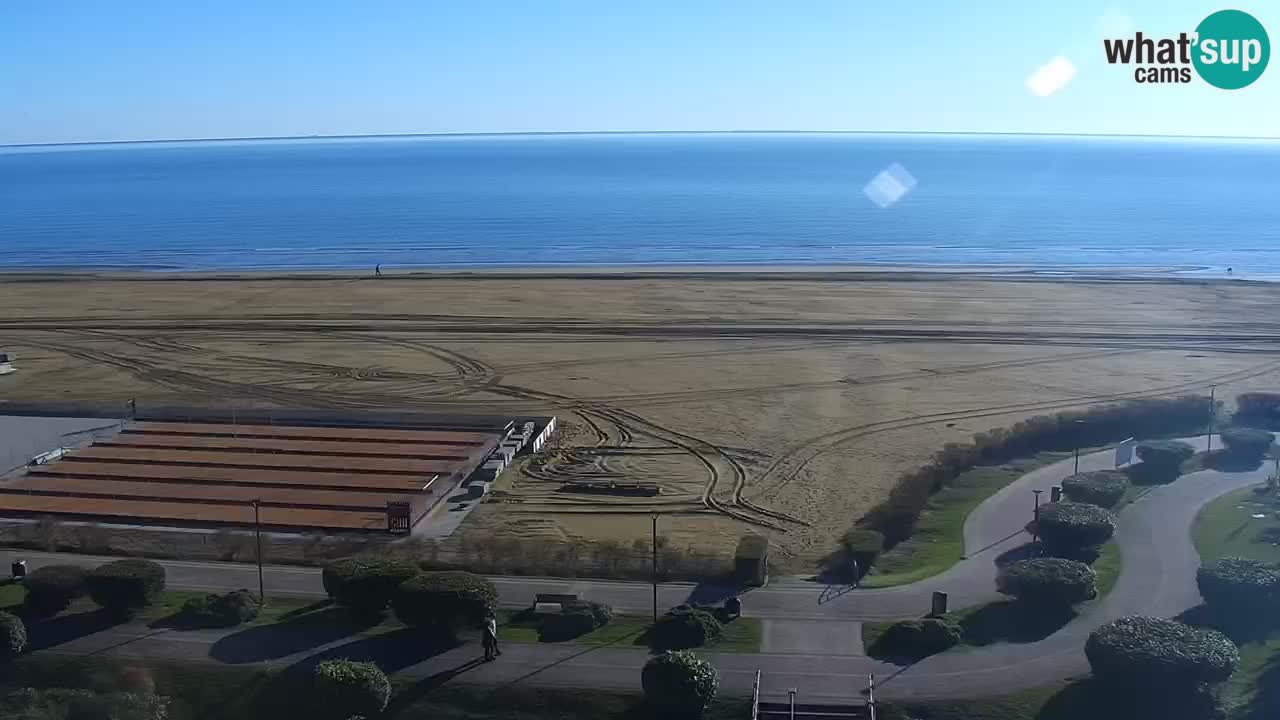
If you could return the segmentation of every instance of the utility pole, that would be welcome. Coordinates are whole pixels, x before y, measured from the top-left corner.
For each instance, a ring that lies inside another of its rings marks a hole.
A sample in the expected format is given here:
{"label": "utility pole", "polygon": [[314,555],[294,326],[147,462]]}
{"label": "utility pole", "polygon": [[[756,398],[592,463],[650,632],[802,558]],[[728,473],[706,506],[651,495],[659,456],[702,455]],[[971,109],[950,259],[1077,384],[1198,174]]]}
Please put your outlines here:
{"label": "utility pole", "polygon": [[1037,489],[1033,491],[1035,501],[1033,512],[1033,544],[1038,542],[1038,527],[1040,496],[1040,494],[1044,491]]}
{"label": "utility pole", "polygon": [[260,506],[260,499],[254,499],[252,503],[254,511],[255,521],[256,551],[256,557],[258,569],[259,589],[259,603],[265,604],[265,599],[261,535],[260,516],[259,508]]}
{"label": "utility pole", "polygon": [[658,620],[658,564],[657,527],[658,513],[651,513],[652,525],[652,541],[651,545],[652,555],[652,567],[653,617],[653,622],[656,624]]}
{"label": "utility pole", "polygon": [[1214,426],[1214,422],[1216,414],[1216,401],[1215,397],[1216,391],[1216,385],[1211,385],[1210,404],[1208,426],[1206,436],[1207,448],[1207,452],[1212,450],[1212,435]]}

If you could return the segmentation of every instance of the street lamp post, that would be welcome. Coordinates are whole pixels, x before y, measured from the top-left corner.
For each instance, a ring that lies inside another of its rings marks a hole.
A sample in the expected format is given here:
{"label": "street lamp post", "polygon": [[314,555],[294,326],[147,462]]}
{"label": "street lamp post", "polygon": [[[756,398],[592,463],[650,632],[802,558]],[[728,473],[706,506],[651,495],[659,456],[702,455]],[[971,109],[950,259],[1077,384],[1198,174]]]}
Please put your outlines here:
{"label": "street lamp post", "polygon": [[1210,385],[1210,404],[1208,426],[1206,434],[1207,452],[1212,450],[1212,436],[1216,411],[1216,385]]}
{"label": "street lamp post", "polygon": [[[1073,474],[1079,474],[1079,462],[1081,439],[1078,433],[1075,437],[1074,466]],[[1082,425],[1085,421],[1077,419],[1071,422],[1078,425]]]}
{"label": "street lamp post", "polygon": [[651,513],[652,527],[652,540],[651,544],[652,558],[651,570],[652,574],[653,614],[653,622],[656,624],[658,620],[658,564],[657,527],[658,513]]}
{"label": "street lamp post", "polygon": [[1033,520],[1033,544],[1038,542],[1038,523],[1039,515],[1040,495],[1044,490],[1037,489],[1033,491],[1034,497]]}
{"label": "street lamp post", "polygon": [[261,535],[260,518],[260,499],[255,499],[252,501],[255,517],[256,561],[257,559],[259,586],[259,602],[265,604],[265,600]]}

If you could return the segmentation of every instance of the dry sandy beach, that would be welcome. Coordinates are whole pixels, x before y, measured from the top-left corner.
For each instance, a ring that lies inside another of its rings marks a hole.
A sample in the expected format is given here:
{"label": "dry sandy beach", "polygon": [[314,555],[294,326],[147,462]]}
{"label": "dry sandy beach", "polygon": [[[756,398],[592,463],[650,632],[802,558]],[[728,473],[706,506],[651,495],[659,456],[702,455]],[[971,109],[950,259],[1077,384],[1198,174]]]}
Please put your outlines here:
{"label": "dry sandy beach", "polygon": [[[1219,398],[1278,385],[1280,284],[1217,281],[1025,278],[809,271],[801,273],[648,273],[361,276],[356,275],[132,276],[17,274],[0,277],[0,350],[14,354],[19,372],[0,378],[0,400],[106,400],[229,405],[555,413],[566,423],[559,450],[504,476],[497,501],[484,504],[464,525],[464,532],[631,542],[648,536],[650,511],[658,510],[671,543],[729,552],[735,537],[752,528],[772,535],[779,558],[798,570],[829,549],[834,538],[887,492],[900,472],[920,464],[940,445],[1035,414],[1122,398],[1217,389]],[[615,477],[660,483],[665,492],[656,498],[598,498],[556,492],[562,478]]]}

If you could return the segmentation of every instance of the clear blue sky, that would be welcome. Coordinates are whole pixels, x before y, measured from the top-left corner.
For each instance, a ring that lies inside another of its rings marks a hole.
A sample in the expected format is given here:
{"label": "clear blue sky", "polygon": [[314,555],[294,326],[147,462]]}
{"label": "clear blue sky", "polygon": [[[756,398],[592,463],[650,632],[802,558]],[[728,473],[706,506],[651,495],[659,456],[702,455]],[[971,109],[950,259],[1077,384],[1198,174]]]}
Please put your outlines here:
{"label": "clear blue sky", "polygon": [[[1189,32],[1207,13],[1229,6],[1185,0],[973,0],[646,0],[351,0],[220,0],[200,3],[181,0],[10,0],[0,4],[0,144],[198,137],[437,132],[768,129],[1104,133],[1253,136],[1280,134],[1280,60],[1247,90],[1224,92],[1203,84],[1146,86],[1134,84],[1130,70],[1103,64],[1099,20],[1108,10],[1125,14],[1146,34]],[[1035,97],[1022,84],[1033,69],[1062,53],[1080,69],[1073,83],[1048,98]],[[1233,6],[1255,13],[1275,41],[1280,37],[1280,6],[1256,1]]]}

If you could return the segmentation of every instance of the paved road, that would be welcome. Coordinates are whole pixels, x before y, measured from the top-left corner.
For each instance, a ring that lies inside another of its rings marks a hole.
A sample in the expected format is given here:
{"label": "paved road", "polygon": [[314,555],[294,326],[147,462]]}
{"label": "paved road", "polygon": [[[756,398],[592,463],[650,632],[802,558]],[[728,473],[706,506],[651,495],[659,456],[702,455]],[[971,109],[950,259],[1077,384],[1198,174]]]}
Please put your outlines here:
{"label": "paved road", "polygon": [[[956,650],[901,668],[864,657],[859,639],[859,621],[922,616],[935,589],[948,591],[953,609],[986,602],[994,598],[995,558],[1029,541],[1020,530],[1030,517],[1034,489],[1046,490],[1073,471],[1071,459],[1031,472],[995,495],[971,514],[964,528],[967,558],[939,576],[898,588],[853,591],[832,598],[825,588],[808,583],[786,582],[750,592],[745,601],[746,615],[764,618],[764,652],[757,655],[707,654],[720,668],[725,691],[749,692],[756,669],[763,670],[763,692],[774,696],[794,687],[810,700],[855,698],[872,672],[884,697],[976,697],[1043,685],[1088,671],[1082,650],[1087,634],[1102,623],[1127,614],[1174,616],[1200,602],[1193,578],[1199,561],[1187,531],[1198,509],[1218,495],[1264,480],[1266,469],[1243,473],[1199,472],[1154,489],[1121,512],[1117,537],[1124,569],[1115,587],[1098,605],[1053,635],[1038,642]],[[646,653],[631,647],[586,648],[567,646],[510,644],[500,662],[463,669],[457,681],[484,683],[523,682],[533,684],[635,689]],[[256,643],[249,631],[157,631],[126,625],[61,644],[54,651],[228,661],[227,644]],[[626,612],[642,613],[651,610],[651,587],[643,583],[495,577],[505,606],[529,606],[535,593],[573,591]],[[348,655],[369,654],[382,660],[405,655],[385,651],[408,638],[335,638],[320,644],[312,637],[286,641],[279,653],[249,654],[255,663],[294,664],[317,650]],[[242,565],[167,561],[170,587],[189,589],[256,588],[256,569]],[[318,570],[272,566],[266,572],[267,593],[322,596]],[[478,651],[468,645],[395,669],[414,677],[443,677],[464,666]],[[659,601],[663,609],[709,589],[674,583],[661,586]],[[27,554],[31,567],[50,562],[98,563],[105,558],[71,555]],[[1111,452],[1081,457],[1081,470],[1110,467]]]}

